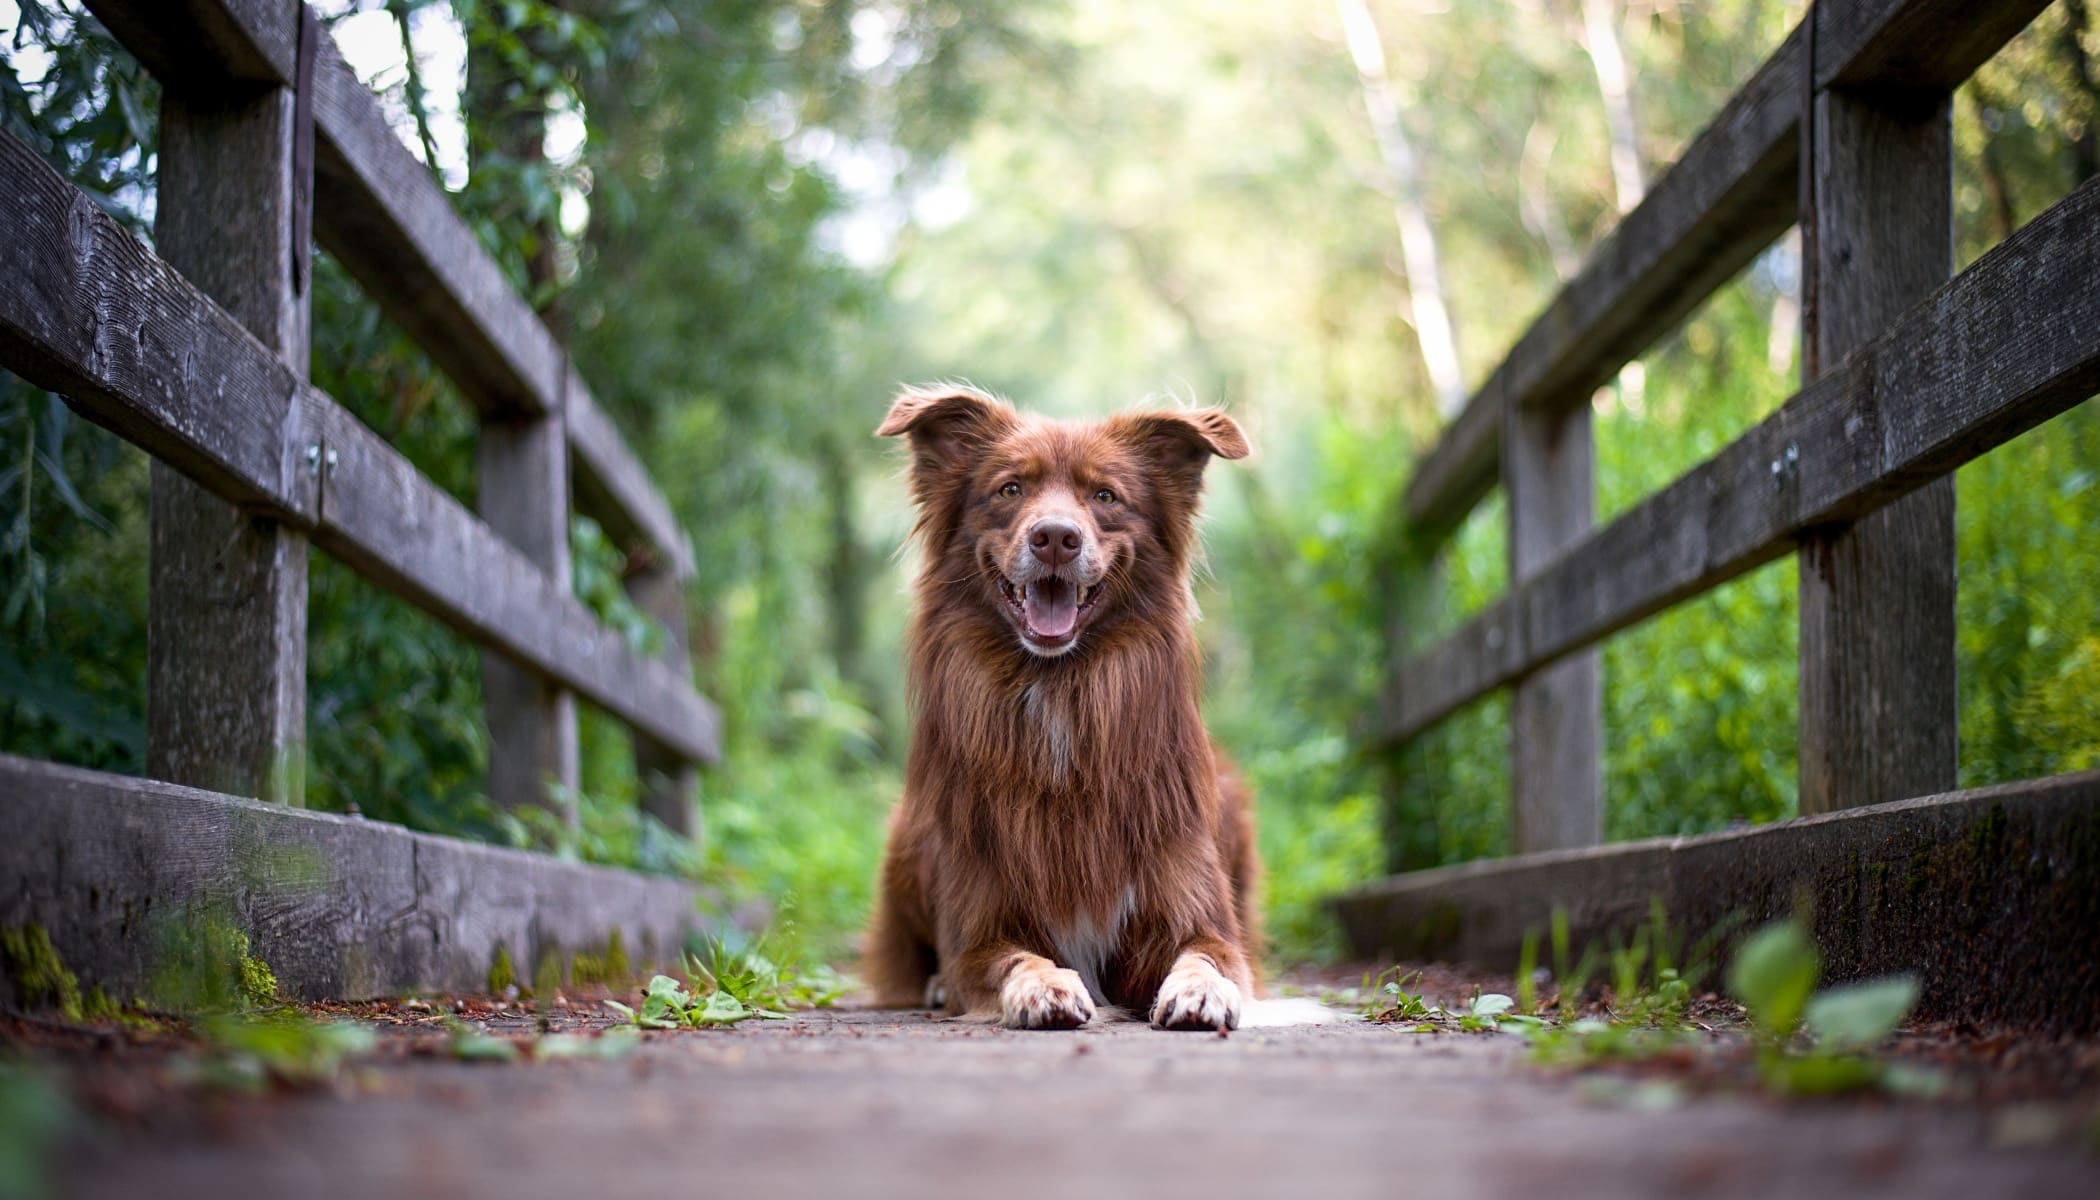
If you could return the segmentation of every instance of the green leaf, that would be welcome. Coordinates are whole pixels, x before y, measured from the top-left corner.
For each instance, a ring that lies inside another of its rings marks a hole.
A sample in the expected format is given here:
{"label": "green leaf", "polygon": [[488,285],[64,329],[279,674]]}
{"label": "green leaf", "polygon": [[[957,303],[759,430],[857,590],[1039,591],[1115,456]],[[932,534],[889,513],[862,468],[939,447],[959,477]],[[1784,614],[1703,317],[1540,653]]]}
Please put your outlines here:
{"label": "green leaf", "polygon": [[508,1039],[470,1032],[455,1035],[451,1043],[451,1053],[454,1058],[469,1061],[512,1062],[520,1056],[517,1044]]}
{"label": "green leaf", "polygon": [[646,990],[646,995],[651,998],[662,998],[683,1008],[688,1001],[689,997],[679,982],[671,977],[659,974],[652,977]]}
{"label": "green leaf", "polygon": [[705,1005],[692,1012],[691,1018],[695,1023],[710,1024],[728,1024],[745,1019],[753,1015],[752,1011],[726,991],[717,991],[709,996]]}
{"label": "green leaf", "polygon": [[1473,1002],[1472,1011],[1475,1016],[1496,1017],[1509,1012],[1514,1008],[1514,1000],[1508,995],[1496,993],[1488,993],[1477,997]]}
{"label": "green leaf", "polygon": [[1792,1035],[1798,1025],[1821,972],[1820,954],[1798,922],[1788,921],[1771,924],[1750,937],[1739,951],[1730,969],[1730,990],[1746,1006],[1759,1032],[1768,1039],[1781,1040]]}
{"label": "green leaf", "polygon": [[1808,1028],[1819,1041],[1837,1049],[1865,1049],[1883,1040],[1895,1030],[1916,1002],[1920,987],[1915,977],[1904,975],[1866,981],[1826,990],[1816,995],[1807,1005],[1805,1016]]}
{"label": "green leaf", "polygon": [[534,1046],[534,1058],[544,1060],[575,1058],[617,1059],[631,1053],[639,1044],[639,1038],[630,1027],[617,1027],[597,1037],[569,1034],[553,1034],[542,1037]]}
{"label": "green leaf", "polygon": [[1865,1089],[1878,1083],[1883,1075],[1880,1064],[1864,1059],[1816,1054],[1799,1057],[1771,1057],[1764,1062],[1761,1069],[1768,1084],[1780,1091],[1797,1096],[1832,1096]]}

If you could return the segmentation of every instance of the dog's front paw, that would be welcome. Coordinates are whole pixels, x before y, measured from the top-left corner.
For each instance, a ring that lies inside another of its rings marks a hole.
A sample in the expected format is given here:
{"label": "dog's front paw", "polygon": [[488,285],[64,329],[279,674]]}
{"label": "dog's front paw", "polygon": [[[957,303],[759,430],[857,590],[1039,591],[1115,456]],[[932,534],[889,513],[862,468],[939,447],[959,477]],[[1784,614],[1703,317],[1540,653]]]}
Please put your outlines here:
{"label": "dog's front paw", "polygon": [[1070,1029],[1085,1024],[1094,1014],[1094,1004],[1080,976],[1071,969],[1048,967],[1015,970],[1001,988],[1001,1023],[1010,1029]]}
{"label": "dog's front paw", "polygon": [[1163,1029],[1211,1030],[1236,1028],[1240,1020],[1242,1001],[1240,988],[1222,974],[1208,957],[1197,954],[1184,954],[1178,959],[1161,987],[1152,1012],[1152,1024]]}

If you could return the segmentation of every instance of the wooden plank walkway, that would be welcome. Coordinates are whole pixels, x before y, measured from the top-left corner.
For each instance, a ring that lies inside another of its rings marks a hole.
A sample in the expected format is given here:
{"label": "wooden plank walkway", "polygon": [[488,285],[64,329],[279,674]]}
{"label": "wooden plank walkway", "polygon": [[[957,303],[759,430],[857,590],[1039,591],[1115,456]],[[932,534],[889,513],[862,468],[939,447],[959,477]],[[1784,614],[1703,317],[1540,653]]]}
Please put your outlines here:
{"label": "wooden plank walkway", "polygon": [[1230,1036],[1160,1033],[1137,1023],[1098,1025],[1075,1033],[1018,1033],[904,1013],[846,1012],[652,1038],[627,1059],[498,1066],[429,1058],[398,1061],[354,1089],[293,1099],[239,1101],[217,1107],[203,1131],[109,1134],[76,1147],[63,1164],[63,1194],[82,1196],[514,1197],[548,1195],[835,1197],[1086,1196],[1653,1196],[2088,1196],[2100,1194],[2100,1156],[2076,1149],[2015,1146],[2004,1114],[1944,1104],[1873,1101],[1787,1105],[1724,1094],[1665,1107],[1596,1098],[1597,1081],[1528,1067],[1515,1037],[1410,1034],[1368,1023],[1240,1031]]}

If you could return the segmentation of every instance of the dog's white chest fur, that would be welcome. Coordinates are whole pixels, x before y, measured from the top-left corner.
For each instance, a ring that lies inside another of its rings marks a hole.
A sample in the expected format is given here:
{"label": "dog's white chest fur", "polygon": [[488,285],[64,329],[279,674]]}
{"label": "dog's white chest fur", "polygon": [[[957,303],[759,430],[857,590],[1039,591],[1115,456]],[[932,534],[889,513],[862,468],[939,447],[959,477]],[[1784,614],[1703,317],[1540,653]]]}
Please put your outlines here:
{"label": "dog's white chest fur", "polygon": [[1129,886],[1105,921],[1097,921],[1090,916],[1084,917],[1069,926],[1052,932],[1057,963],[1074,971],[1079,975],[1092,999],[1098,1004],[1107,1004],[1102,977],[1119,941],[1122,927],[1136,908],[1135,886]]}
{"label": "dog's white chest fur", "polygon": [[1063,706],[1045,698],[1041,684],[1031,684],[1024,693],[1027,715],[1034,734],[1041,739],[1055,776],[1061,779],[1069,773],[1072,757],[1072,720]]}

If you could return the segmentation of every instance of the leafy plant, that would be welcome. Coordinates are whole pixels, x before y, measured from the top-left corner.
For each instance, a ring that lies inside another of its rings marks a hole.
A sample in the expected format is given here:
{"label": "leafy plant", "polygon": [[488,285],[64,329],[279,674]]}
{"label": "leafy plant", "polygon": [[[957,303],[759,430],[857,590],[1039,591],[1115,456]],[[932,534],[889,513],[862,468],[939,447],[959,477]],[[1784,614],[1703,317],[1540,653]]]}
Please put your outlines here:
{"label": "leafy plant", "polygon": [[752,1018],[785,1019],[790,1009],[829,1006],[847,990],[847,981],[827,966],[804,972],[778,963],[763,952],[761,941],[733,947],[727,934],[717,934],[684,955],[685,982],[659,973],[649,981],[638,1008],[608,999],[606,1003],[641,1028],[669,1029],[727,1025]]}
{"label": "leafy plant", "polygon": [[212,1084],[246,1090],[259,1089],[273,1080],[295,1086],[315,1085],[333,1079],[344,1060],[370,1054],[376,1047],[376,1036],[369,1028],[349,1021],[315,1021],[292,1011],[266,1015],[225,1013],[201,1018],[193,1025],[206,1043],[205,1079]]}
{"label": "leafy plant", "polygon": [[[1729,974],[1730,987],[1749,1013],[1758,1043],[1757,1062],[1761,1077],[1776,1090],[1799,1095],[1827,1095],[1908,1080],[1864,1053],[1890,1037],[1916,1002],[1919,987],[1913,976],[1893,976],[1817,991],[1822,967],[1820,955],[1802,922],[1792,919],[1772,924],[1752,935],[1740,950]],[[1813,1047],[1803,1050],[1795,1044],[1804,1025],[1813,1039]]]}

